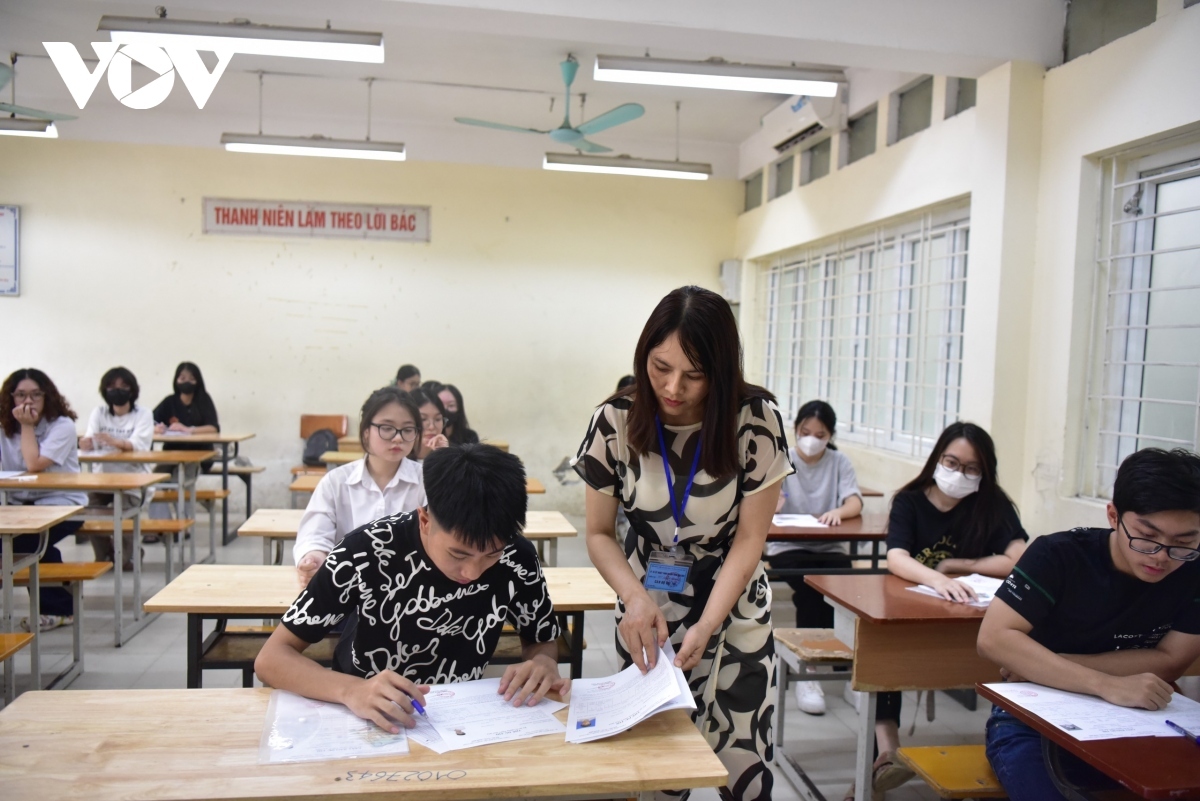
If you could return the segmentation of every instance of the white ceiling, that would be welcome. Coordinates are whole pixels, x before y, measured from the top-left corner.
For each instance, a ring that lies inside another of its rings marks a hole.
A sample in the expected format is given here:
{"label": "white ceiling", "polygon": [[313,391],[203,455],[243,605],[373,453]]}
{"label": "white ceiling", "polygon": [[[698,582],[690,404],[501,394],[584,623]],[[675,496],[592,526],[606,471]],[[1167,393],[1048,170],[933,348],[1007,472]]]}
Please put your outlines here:
{"label": "white ceiling", "polygon": [[[972,77],[1010,59],[1052,65],[1060,62],[1064,0],[771,0],[736,2],[709,0],[589,0],[438,0],[422,3],[393,0],[341,0],[337,5],[317,0],[163,0],[171,18],[217,21],[245,18],[257,23],[321,27],[328,18],[335,28],[384,32],[387,63],[374,65],[236,55],[203,111],[198,109],[178,81],[170,98],[154,110],[134,111],[118,104],[102,81],[85,110],[79,112],[43,48],[42,41],[70,41],[91,57],[89,42],[107,39],[94,30],[102,14],[152,17],[154,4],[103,0],[0,0],[0,53],[18,52],[17,103],[81,116],[58,127],[63,138],[215,147],[222,132],[256,132],[258,70],[264,70],[264,133],[361,138],[366,133],[366,77],[375,77],[372,139],[406,142],[411,159],[538,167],[546,149],[563,150],[542,137],[471,128],[453,123],[453,116],[469,116],[542,129],[558,126],[563,112],[558,62],[572,52],[581,64],[574,91],[586,93],[588,118],[626,101],[645,105],[645,117],[594,137],[600,143],[645,158],[674,158],[675,100],[681,101],[681,158],[712,162],[719,176],[733,177],[738,143],[755,131],[760,117],[784,99],[777,96],[592,82],[591,61],[599,53],[702,59],[717,56],[736,62],[828,64],[847,68],[853,81],[869,72],[932,73]],[[572,103],[572,121],[578,122],[578,94]]]}

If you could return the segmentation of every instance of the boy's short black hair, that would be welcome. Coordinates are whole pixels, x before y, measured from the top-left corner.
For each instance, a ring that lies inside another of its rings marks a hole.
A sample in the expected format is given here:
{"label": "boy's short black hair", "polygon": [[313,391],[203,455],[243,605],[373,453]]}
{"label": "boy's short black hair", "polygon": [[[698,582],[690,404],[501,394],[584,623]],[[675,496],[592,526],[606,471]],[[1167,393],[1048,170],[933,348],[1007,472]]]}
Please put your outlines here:
{"label": "boy's short black hair", "polygon": [[406,381],[414,376],[420,375],[420,370],[415,366],[411,364],[403,364],[398,370],[396,376],[396,381]]}
{"label": "boy's short black hair", "polygon": [[491,550],[497,542],[507,545],[515,541],[525,527],[527,502],[524,468],[519,458],[490,445],[468,444],[443,448],[430,453],[423,462],[423,473],[429,511],[443,529],[480,551]]}
{"label": "boy's short black hair", "polygon": [[1145,448],[1130,455],[1120,464],[1114,484],[1112,502],[1119,513],[1131,512],[1142,515],[1165,511],[1189,511],[1200,514],[1200,456],[1183,449],[1165,450],[1157,448]]}

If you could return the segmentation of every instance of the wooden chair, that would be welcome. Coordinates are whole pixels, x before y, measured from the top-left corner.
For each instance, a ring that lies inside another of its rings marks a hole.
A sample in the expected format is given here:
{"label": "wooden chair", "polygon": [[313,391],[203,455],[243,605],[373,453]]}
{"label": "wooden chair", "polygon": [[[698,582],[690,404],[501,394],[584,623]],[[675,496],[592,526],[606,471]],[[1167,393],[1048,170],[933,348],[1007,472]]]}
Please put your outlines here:
{"label": "wooden chair", "polygon": [[1008,797],[991,768],[982,745],[956,745],[958,746],[902,747],[896,751],[898,759],[914,771],[941,799],[1003,799]]}
{"label": "wooden chair", "polygon": [[[5,670],[13,670],[14,666],[6,664],[9,660],[35,640],[32,633],[0,633],[0,665],[4,665]],[[6,694],[4,698],[5,705],[11,703],[14,699]]]}
{"label": "wooden chair", "polygon": [[[349,419],[347,415],[326,415],[302,414],[300,420],[300,436],[302,440],[306,440],[315,432],[322,429],[330,429],[338,439],[347,436],[349,428]],[[291,475],[317,475],[324,474],[328,470],[323,466],[312,466],[301,464],[291,468]]]}
{"label": "wooden chair", "polygon": [[[795,681],[844,681],[850,678],[848,668],[853,664],[853,651],[834,636],[833,629],[776,628],[773,632],[777,648],[778,660],[776,720],[776,745],[781,748],[783,744],[784,718],[789,683]],[[847,671],[833,672],[835,667],[847,669]]]}

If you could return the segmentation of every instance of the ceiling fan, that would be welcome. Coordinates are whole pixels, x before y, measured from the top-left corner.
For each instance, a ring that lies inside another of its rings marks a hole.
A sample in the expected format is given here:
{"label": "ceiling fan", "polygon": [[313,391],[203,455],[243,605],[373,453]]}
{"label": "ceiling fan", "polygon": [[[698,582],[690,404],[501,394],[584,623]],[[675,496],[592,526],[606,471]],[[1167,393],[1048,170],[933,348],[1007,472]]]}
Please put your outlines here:
{"label": "ceiling fan", "polygon": [[528,128],[464,117],[454,118],[459,123],[507,131],[540,134],[547,134],[556,142],[590,153],[612,152],[610,148],[589,141],[586,137],[641,117],[645,112],[644,106],[636,103],[625,103],[576,126],[570,124],[570,88],[575,78],[579,63],[571,54],[559,65],[566,88],[565,116],[562,123],[557,129],[543,130]]}
{"label": "ceiling fan", "polygon": [[18,115],[39,120],[61,121],[78,119],[76,116],[15,105],[15,69],[16,57],[14,54],[11,65],[0,61],[0,90],[11,83],[11,103],[0,102],[0,112],[8,113],[14,116]]}

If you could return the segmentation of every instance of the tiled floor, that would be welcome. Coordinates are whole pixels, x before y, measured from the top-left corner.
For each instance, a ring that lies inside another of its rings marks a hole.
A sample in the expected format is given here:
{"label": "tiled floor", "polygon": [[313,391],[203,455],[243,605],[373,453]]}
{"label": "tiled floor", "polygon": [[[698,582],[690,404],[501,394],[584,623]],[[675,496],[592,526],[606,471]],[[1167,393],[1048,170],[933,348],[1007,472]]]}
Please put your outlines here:
{"label": "tiled floor", "polygon": [[[182,688],[185,683],[185,616],[174,614],[162,615],[120,649],[112,646],[112,579],[110,575],[88,585],[86,598],[85,673],[67,690],[149,688]],[[826,684],[828,713],[818,718],[801,713],[790,698],[785,723],[785,750],[801,763],[829,800],[839,801],[848,786],[853,766],[857,713],[842,700],[840,683]],[[923,710],[912,737],[905,732],[917,714],[915,694],[905,695],[903,718],[904,743],[918,744],[980,743],[987,714],[984,704],[972,713],[942,693],[937,695],[935,721],[927,722]],[[609,612],[588,612],[585,633],[588,645],[584,660],[585,676],[608,675],[620,669],[613,644],[613,615]],[[71,639],[69,628],[44,634],[42,650],[44,675],[51,677],[68,664]],[[260,541],[253,539],[218,548],[219,563],[261,563]],[[146,598],[162,586],[163,547],[146,545]],[[558,562],[565,567],[590,565],[582,539],[561,541]],[[794,620],[788,587],[778,584],[775,606],[775,625],[789,626]],[[915,781],[887,795],[893,801],[936,798],[924,785]],[[205,687],[240,687],[240,673],[236,671],[205,672]],[[91,560],[91,547],[63,542],[65,560]],[[798,797],[788,781],[777,771],[774,798],[785,801]],[[18,656],[19,686],[28,686],[27,657]],[[717,801],[716,791],[700,791],[691,796],[699,801]],[[207,537],[203,536],[197,550],[205,553]],[[24,604],[24,593],[18,593],[19,603]],[[582,520],[571,520],[580,529]]]}

